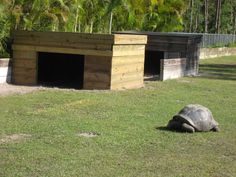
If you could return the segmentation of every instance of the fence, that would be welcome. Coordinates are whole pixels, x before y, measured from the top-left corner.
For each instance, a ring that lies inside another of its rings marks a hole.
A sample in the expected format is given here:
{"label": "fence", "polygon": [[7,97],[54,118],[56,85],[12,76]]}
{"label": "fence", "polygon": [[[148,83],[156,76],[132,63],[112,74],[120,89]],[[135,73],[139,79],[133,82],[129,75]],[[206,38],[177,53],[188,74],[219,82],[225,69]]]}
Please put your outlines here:
{"label": "fence", "polygon": [[177,32],[169,32],[170,34],[185,35],[202,35],[202,41],[201,48],[216,47],[224,47],[230,44],[236,43],[236,35],[230,34],[216,34],[200,33],[193,33]]}
{"label": "fence", "polygon": [[232,43],[236,43],[236,35],[228,34],[207,34],[199,33],[197,34],[201,34],[203,35],[202,44],[202,48],[211,47],[222,47]]}

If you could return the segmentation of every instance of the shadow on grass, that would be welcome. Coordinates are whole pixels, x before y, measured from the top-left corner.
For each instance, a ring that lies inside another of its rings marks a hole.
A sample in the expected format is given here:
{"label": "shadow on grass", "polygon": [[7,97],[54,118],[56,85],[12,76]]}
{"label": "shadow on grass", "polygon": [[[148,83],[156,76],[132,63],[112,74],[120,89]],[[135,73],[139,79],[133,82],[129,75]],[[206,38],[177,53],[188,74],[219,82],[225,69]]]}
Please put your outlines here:
{"label": "shadow on grass", "polygon": [[178,130],[171,130],[169,129],[165,126],[159,126],[161,127],[156,127],[156,130],[163,131],[171,132],[176,133],[186,133],[186,132]]}
{"label": "shadow on grass", "polygon": [[236,80],[236,64],[201,64],[199,65],[200,69],[199,73],[201,77],[211,79],[231,80]]}

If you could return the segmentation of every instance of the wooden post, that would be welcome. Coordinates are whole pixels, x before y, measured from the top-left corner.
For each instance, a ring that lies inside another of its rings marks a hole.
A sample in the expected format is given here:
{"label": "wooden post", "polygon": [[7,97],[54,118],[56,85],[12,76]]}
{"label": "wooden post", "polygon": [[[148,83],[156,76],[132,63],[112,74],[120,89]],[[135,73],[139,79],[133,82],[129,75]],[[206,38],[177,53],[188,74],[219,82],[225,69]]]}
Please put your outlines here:
{"label": "wooden post", "polygon": [[14,84],[27,85],[33,85],[37,84],[37,53],[36,51],[24,50],[14,50],[14,47],[13,50],[13,58],[12,77],[12,81]]}

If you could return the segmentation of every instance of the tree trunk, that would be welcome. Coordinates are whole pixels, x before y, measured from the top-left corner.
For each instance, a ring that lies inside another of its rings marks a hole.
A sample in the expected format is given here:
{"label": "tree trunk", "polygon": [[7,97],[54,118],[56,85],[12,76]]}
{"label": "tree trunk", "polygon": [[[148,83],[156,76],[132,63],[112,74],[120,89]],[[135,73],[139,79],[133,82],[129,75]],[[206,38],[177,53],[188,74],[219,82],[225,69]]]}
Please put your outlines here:
{"label": "tree trunk", "polygon": [[208,33],[208,0],[205,0],[205,33]]}
{"label": "tree trunk", "polygon": [[221,31],[221,14],[222,6],[221,8],[222,4],[221,0],[219,0],[219,16],[218,21],[219,19],[218,24],[218,30],[217,28],[218,35]]}
{"label": "tree trunk", "polygon": [[233,33],[235,36],[236,32],[236,9],[235,7],[234,16],[234,20]]}
{"label": "tree trunk", "polygon": [[112,30],[112,26],[113,16],[113,12],[111,12],[110,15],[109,28],[109,34],[111,34]]}
{"label": "tree trunk", "polygon": [[221,0],[217,0],[216,3],[217,1],[216,8],[216,13],[215,28],[215,33],[218,33],[219,35],[220,31],[220,29],[221,17],[220,19],[221,15]]}
{"label": "tree trunk", "polygon": [[189,31],[191,34],[192,30],[193,18],[194,4],[194,0],[191,0],[190,9],[191,9],[190,22],[190,27]]}
{"label": "tree trunk", "polygon": [[[195,15],[195,27],[194,32],[198,32],[199,20],[199,13],[198,13],[196,14]],[[196,7],[195,6],[196,10],[200,12],[200,5],[198,4],[195,5]]]}
{"label": "tree trunk", "polygon": [[193,31],[193,32],[197,32],[198,28],[198,15],[196,15],[195,20],[195,27]]}
{"label": "tree trunk", "polygon": [[78,6],[76,10],[75,21],[74,28],[74,32],[77,32],[78,20],[79,16],[78,12],[79,14],[79,11]]}
{"label": "tree trunk", "polygon": [[81,22],[79,18],[78,27],[78,32],[81,32]]}
{"label": "tree trunk", "polygon": [[93,33],[93,21],[91,21],[90,26],[90,33]]}

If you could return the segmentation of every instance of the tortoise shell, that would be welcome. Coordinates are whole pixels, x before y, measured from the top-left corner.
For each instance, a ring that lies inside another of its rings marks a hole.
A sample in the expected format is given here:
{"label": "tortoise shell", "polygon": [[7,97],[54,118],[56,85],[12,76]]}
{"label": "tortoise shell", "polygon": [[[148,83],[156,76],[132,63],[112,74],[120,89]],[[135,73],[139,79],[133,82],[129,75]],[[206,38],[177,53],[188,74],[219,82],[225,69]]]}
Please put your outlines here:
{"label": "tortoise shell", "polygon": [[219,125],[214,119],[212,114],[210,110],[207,108],[201,105],[195,104],[192,104],[185,106],[178,114],[173,117],[173,120],[178,121],[182,123],[186,123],[194,127],[195,131],[209,131]]}

